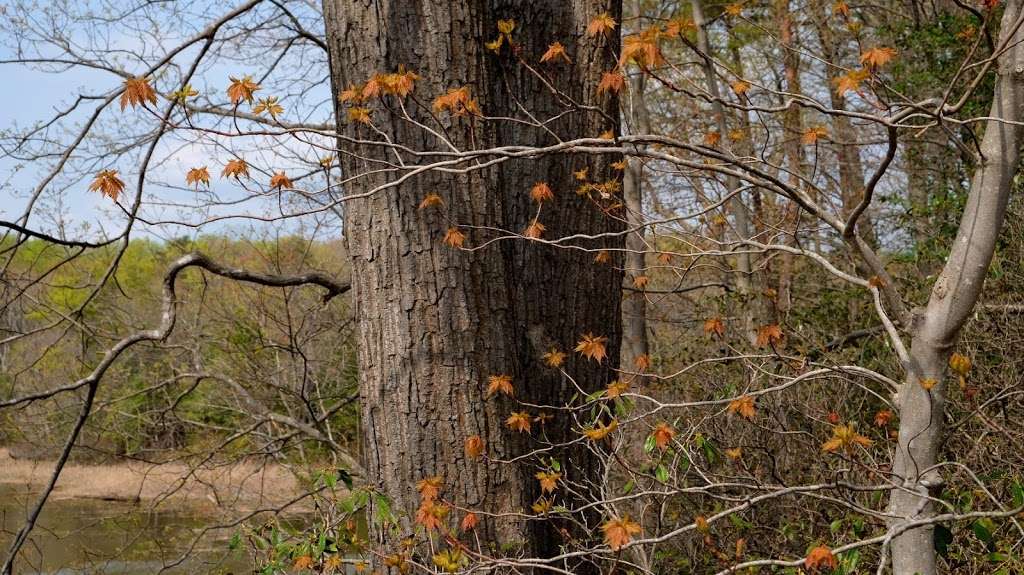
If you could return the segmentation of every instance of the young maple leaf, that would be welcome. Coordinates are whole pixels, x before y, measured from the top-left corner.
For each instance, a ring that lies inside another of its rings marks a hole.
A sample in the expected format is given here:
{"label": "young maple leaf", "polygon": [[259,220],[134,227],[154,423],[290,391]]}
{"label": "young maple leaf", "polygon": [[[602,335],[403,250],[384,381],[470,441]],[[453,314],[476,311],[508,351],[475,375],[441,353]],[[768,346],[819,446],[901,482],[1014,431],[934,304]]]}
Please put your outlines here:
{"label": "young maple leaf", "polygon": [[605,398],[612,399],[622,396],[621,395],[629,390],[629,385],[627,382],[620,380],[616,380],[609,383],[605,391]]}
{"label": "young maple leaf", "polygon": [[418,481],[416,487],[422,499],[426,501],[432,501],[436,499],[439,494],[443,484],[441,476],[431,476]]}
{"label": "young maple leaf", "polygon": [[873,442],[868,438],[857,433],[854,424],[843,424],[834,426],[832,438],[825,442],[822,446],[822,450],[828,452],[834,452],[841,449],[848,452],[852,452],[857,446],[869,447]]}
{"label": "young maple leaf", "polygon": [[210,175],[206,166],[193,168],[188,171],[186,175],[186,185],[194,185],[197,190],[200,184],[202,184],[208,187],[210,183]]}
{"label": "young maple leaf", "polygon": [[859,92],[861,83],[867,79],[870,75],[869,71],[865,69],[859,69],[848,72],[834,79],[833,81],[837,94],[841,96],[850,91]]}
{"label": "young maple leaf", "polygon": [[350,85],[349,87],[339,93],[338,96],[339,101],[343,103],[348,102],[352,102],[356,103],[361,102],[365,99],[362,94],[364,89],[363,86]]}
{"label": "young maple leaf", "polygon": [[180,104],[185,104],[188,99],[199,95],[198,91],[194,89],[191,85],[187,83],[179,89],[169,94],[169,99]]}
{"label": "young maple leaf", "polygon": [[741,15],[742,11],[742,4],[738,3],[733,3],[726,6],[724,10],[727,15],[734,17]]}
{"label": "young maple leaf", "polygon": [[661,421],[654,429],[651,434],[655,444],[658,448],[664,450],[665,450],[676,434],[675,430],[667,423]]}
{"label": "young maple leaf", "polygon": [[230,101],[233,105],[237,105],[243,101],[250,104],[253,102],[255,92],[261,89],[254,81],[251,75],[246,75],[241,78],[229,77],[231,82],[227,90],[227,95]]}
{"label": "young maple leaf", "polygon": [[734,460],[739,460],[742,456],[742,447],[737,447],[733,448],[728,448],[723,451],[729,459]]}
{"label": "young maple leaf", "polygon": [[732,90],[738,95],[742,95],[746,93],[751,88],[751,84],[743,80],[737,80],[731,83]]}
{"label": "young maple leaf", "polygon": [[600,96],[605,92],[614,93],[619,93],[625,84],[625,77],[621,72],[617,71],[603,72],[596,91],[597,95]]}
{"label": "young maple leaf", "polygon": [[861,54],[860,61],[861,65],[869,69],[873,70],[881,67],[888,63],[897,54],[896,50],[890,47],[875,47],[869,49]]}
{"label": "young maple leaf", "polygon": [[537,472],[535,476],[539,483],[543,493],[547,493],[554,492],[557,487],[557,482],[561,477],[561,473],[555,472]]}
{"label": "young maple leaf", "polygon": [[893,412],[889,410],[880,410],[875,414],[874,419],[874,425],[877,427],[886,427],[893,418]]}
{"label": "young maple leaf", "polygon": [[534,513],[540,515],[546,514],[553,506],[553,501],[550,499],[544,497],[540,497],[531,507]]}
{"label": "young maple leaf", "polygon": [[98,192],[116,202],[118,197],[124,190],[125,186],[124,182],[120,179],[116,170],[101,170],[95,177],[88,189],[91,191]]}
{"label": "young maple leaf", "polygon": [[464,517],[461,523],[461,529],[464,533],[475,529],[479,522],[479,518],[475,513],[471,512],[467,512]]}
{"label": "young maple leaf", "polygon": [[841,0],[833,4],[833,14],[839,16],[845,17],[849,17],[850,9],[847,3]]}
{"label": "young maple leaf", "polygon": [[451,247],[457,248],[461,248],[465,242],[466,236],[457,227],[450,227],[446,232],[443,241],[446,244]]}
{"label": "young maple leaf", "polygon": [[957,375],[961,377],[966,377],[971,369],[972,365],[970,358],[960,353],[955,352],[949,357],[948,364],[952,371]]}
{"label": "young maple leaf", "polygon": [[567,63],[571,63],[571,60],[567,54],[565,48],[561,43],[557,41],[551,44],[550,44],[547,50],[540,59],[541,64],[542,63],[558,59],[562,59]]}
{"label": "young maple leaf", "polygon": [[220,175],[225,178],[232,177],[238,179],[243,176],[248,177],[249,174],[248,169],[248,164],[242,159],[232,159],[226,163]]}
{"label": "young maple leaf", "polygon": [[634,358],[633,363],[635,368],[639,371],[646,371],[650,367],[651,363],[651,357],[647,354],[639,354]]}
{"label": "young maple leaf", "polygon": [[516,23],[514,19],[507,19],[505,20],[498,20],[497,27],[500,33],[507,36],[511,34],[515,27]]}
{"label": "young maple leaf", "polygon": [[637,34],[632,34],[624,38],[619,63],[620,67],[631,61],[643,68],[649,68],[659,65],[663,60],[658,41],[658,29],[653,28]]}
{"label": "young maple leaf", "polygon": [[293,565],[293,570],[299,571],[313,568],[315,563],[313,558],[309,555],[302,555],[295,559]]}
{"label": "young maple leaf", "polygon": [[827,571],[834,570],[838,565],[837,559],[829,548],[822,546],[816,546],[808,554],[804,562],[806,567],[811,570],[823,570]]}
{"label": "young maple leaf", "polygon": [[926,390],[929,391],[939,382],[934,378],[920,378],[919,381],[919,385]]}
{"label": "young maple leaf", "polygon": [[760,327],[758,330],[756,341],[756,345],[759,347],[765,347],[778,345],[782,340],[784,336],[780,326],[777,324],[770,324]]}
{"label": "young maple leaf", "polygon": [[727,408],[727,412],[737,414],[748,420],[753,420],[756,414],[755,401],[753,397],[749,395],[744,395],[730,402]]}
{"label": "young maple leaf", "polygon": [[293,183],[282,170],[273,175],[270,181],[270,189],[288,189],[293,187]]}
{"label": "young maple leaf", "polygon": [[449,509],[446,505],[436,503],[433,499],[426,499],[420,506],[415,515],[415,521],[429,531],[434,530],[440,530],[444,525],[444,520],[448,513]]}
{"label": "young maple leaf", "polygon": [[444,201],[438,194],[434,193],[428,193],[424,198],[419,205],[419,209],[425,209],[431,207],[439,207],[444,205]]}
{"label": "young maple leaf", "polygon": [[584,429],[582,432],[590,441],[598,441],[605,438],[617,429],[618,425],[618,420],[613,418],[608,424],[600,423],[597,424],[592,427]]}
{"label": "young maple leaf", "polygon": [[601,264],[607,263],[611,261],[611,257],[610,253],[606,250],[599,250],[594,258],[594,263]]}
{"label": "young maple leaf", "polygon": [[563,365],[566,355],[565,353],[559,350],[553,348],[541,356],[542,358],[549,367],[557,368]]}
{"label": "young maple leaf", "polygon": [[706,335],[720,337],[724,336],[725,330],[725,326],[721,317],[713,317],[706,320],[703,325],[703,330]]}
{"label": "young maple leaf", "polygon": [[703,139],[703,144],[708,147],[715,147],[720,142],[721,138],[721,133],[716,131],[712,131],[704,134]]}
{"label": "young maple leaf", "polygon": [[360,123],[369,125],[371,122],[371,112],[368,108],[356,106],[348,109],[347,114],[350,122]]}
{"label": "young maple leaf", "polygon": [[478,435],[472,435],[465,440],[464,449],[466,456],[472,459],[477,459],[484,453],[485,447],[484,440]]}
{"label": "young maple leaf", "polygon": [[432,106],[435,112],[447,111],[454,116],[470,115],[479,116],[481,113],[478,103],[471,96],[469,87],[464,86],[460,88],[451,89],[445,94],[436,98],[433,102]]}
{"label": "young maple leaf", "polygon": [[603,12],[590,21],[586,30],[586,35],[589,37],[593,37],[599,35],[606,35],[616,28],[617,22],[608,12]]}
{"label": "young maple leaf", "polygon": [[634,535],[641,533],[641,527],[638,523],[631,521],[628,515],[620,519],[611,519],[602,525],[602,530],[604,534],[604,541],[613,551],[617,551],[631,542]]}
{"label": "young maple leaf", "polygon": [[493,375],[489,376],[488,381],[487,396],[489,397],[497,393],[502,393],[510,397],[514,396],[514,390],[512,384],[512,377],[509,375]]}
{"label": "young maple leaf", "polygon": [[586,333],[578,343],[574,350],[587,358],[602,362],[606,355],[606,347],[607,337],[601,336],[596,336],[591,333]]}
{"label": "young maple leaf", "polygon": [[522,235],[528,238],[537,239],[541,237],[546,228],[547,227],[535,220],[533,220],[523,231]]}
{"label": "young maple leaf", "polygon": [[530,195],[531,199],[537,203],[541,203],[552,200],[554,196],[553,192],[547,183],[543,182],[538,182],[531,188]]}
{"label": "young maple leaf", "polygon": [[257,115],[261,115],[265,113],[269,114],[275,120],[279,114],[283,113],[284,109],[278,102],[278,97],[267,97],[265,98],[261,98],[253,109],[253,113]]}
{"label": "young maple leaf", "polygon": [[506,420],[506,425],[509,429],[520,432],[531,433],[531,416],[526,412],[513,412]]}
{"label": "young maple leaf", "polygon": [[122,111],[128,106],[136,107],[147,102],[153,105],[157,103],[156,93],[150,84],[148,79],[144,77],[133,77],[125,80],[124,87],[120,100],[120,107]]}
{"label": "young maple leaf", "polygon": [[665,35],[669,37],[679,35],[683,35],[696,30],[696,23],[690,18],[679,16],[678,17],[672,18],[665,27],[664,30]]}
{"label": "young maple leaf", "polygon": [[801,136],[801,143],[807,145],[812,145],[822,138],[827,137],[828,133],[827,129],[823,126],[819,125],[805,130]]}
{"label": "young maple leaf", "polygon": [[573,172],[574,178],[578,181],[585,181],[588,177],[589,167],[584,167],[579,170]]}

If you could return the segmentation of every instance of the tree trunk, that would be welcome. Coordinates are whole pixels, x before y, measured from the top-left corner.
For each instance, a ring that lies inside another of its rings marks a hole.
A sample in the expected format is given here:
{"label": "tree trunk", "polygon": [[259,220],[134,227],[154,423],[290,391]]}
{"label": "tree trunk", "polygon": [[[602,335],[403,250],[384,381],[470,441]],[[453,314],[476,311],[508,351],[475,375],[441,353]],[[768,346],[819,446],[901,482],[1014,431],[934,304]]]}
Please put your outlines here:
{"label": "tree trunk", "polygon": [[[890,504],[894,527],[908,520],[926,520],[936,514],[934,503],[923,497],[931,491],[933,495],[941,487],[941,476],[935,469],[944,432],[943,413],[947,387],[944,378],[948,359],[962,329],[978,301],[1004,219],[1013,177],[1019,166],[1023,130],[1020,123],[1024,118],[1024,33],[1021,29],[1022,0],[1012,0],[1006,4],[1001,26],[1000,46],[1010,46],[997,60],[997,78],[989,117],[998,119],[986,122],[981,148],[981,157],[971,183],[971,189],[949,257],[933,288],[925,312],[916,321],[912,331],[911,360],[905,383],[898,399],[900,411],[899,443],[892,471],[904,489],[893,492]],[[934,575],[937,571],[933,540],[933,526],[929,525],[904,532],[892,541],[893,575]],[[928,391],[919,383],[927,377],[939,382]]]}
{"label": "tree trunk", "polygon": [[[588,250],[611,248],[611,262],[595,263],[595,253],[520,239],[496,241],[477,251],[457,250],[441,242],[448,228],[457,224],[466,235],[466,247],[478,246],[500,234],[472,226],[522,232],[538,213],[529,191],[536,181],[547,182],[556,196],[539,210],[545,238],[622,231],[621,217],[608,217],[598,202],[577,194],[573,171],[588,167],[593,182],[613,179],[615,156],[562,155],[512,161],[466,174],[429,172],[345,204],[345,225],[359,325],[359,347],[364,457],[368,483],[390,498],[393,509],[401,514],[401,533],[390,534],[376,525],[372,534],[387,547],[413,532],[412,518],[419,504],[416,482],[427,477],[442,477],[441,500],[458,508],[505,514],[527,513],[541,493],[535,478],[540,457],[516,464],[495,462],[520,456],[533,449],[579,437],[578,426],[558,412],[546,423],[534,421],[532,434],[512,432],[504,423],[512,411],[538,412],[517,402],[560,407],[577,393],[572,383],[541,359],[552,347],[569,354],[563,368],[588,392],[608,385],[621,352],[622,235],[573,243]],[[405,65],[420,76],[413,95],[401,101],[411,118],[447,136],[460,151],[504,145],[549,146],[559,138],[594,137],[608,129],[618,132],[618,100],[595,94],[602,72],[614,68],[619,36],[585,38],[586,24],[603,11],[620,20],[622,0],[468,0],[454,3],[425,0],[324,0],[324,10],[334,93]],[[481,515],[476,531],[484,552],[531,557],[555,554],[565,541],[558,528],[574,534],[599,531],[595,517],[574,515],[585,529],[575,529],[568,520],[526,521],[518,517]],[[344,178],[364,174],[343,190],[345,195],[365,193],[401,173],[369,173],[400,157],[407,166],[435,160],[384,148],[340,142]],[[450,89],[469,86],[484,115],[540,122],[569,110],[569,104],[517,61],[517,56],[536,67],[576,103],[598,105],[598,111],[577,109],[540,129],[520,122],[432,114],[430,102]],[[396,95],[364,104],[373,109],[372,123],[393,142],[417,150],[451,152],[435,135],[402,118]],[[560,460],[564,479],[584,485],[600,473],[597,457],[579,443],[542,454]],[[604,364],[572,354],[573,345],[587,332],[608,337]],[[345,121],[347,110],[340,101],[335,110],[342,137],[381,139],[369,126]],[[497,21],[514,18],[515,53],[505,44],[497,55],[483,45],[498,36]],[[486,396],[489,375],[511,374],[516,397]],[[541,54],[556,40],[566,46],[573,63],[536,64]],[[486,442],[484,459],[467,458],[463,442],[476,434]],[[440,195],[445,205],[420,209],[419,205],[430,192]],[[577,502],[561,489],[555,503],[570,507]],[[455,529],[463,513],[454,510],[446,520]]]}
{"label": "tree trunk", "polygon": [[[641,228],[627,236],[625,260],[626,272],[622,310],[623,337],[622,342],[622,364],[625,369],[638,369],[637,358],[648,356],[647,296],[643,291],[634,289],[634,278],[647,275],[646,254],[648,250],[645,236],[646,228]],[[639,158],[634,158],[629,163],[624,175],[623,192],[627,223],[630,228],[635,228],[646,223],[643,213],[643,164]],[[628,129],[635,134],[651,134],[651,126],[645,97],[646,75],[637,73],[630,78],[630,97],[623,101],[623,114],[627,119]],[[635,17],[642,21],[643,12],[641,0],[634,0],[632,7]]]}

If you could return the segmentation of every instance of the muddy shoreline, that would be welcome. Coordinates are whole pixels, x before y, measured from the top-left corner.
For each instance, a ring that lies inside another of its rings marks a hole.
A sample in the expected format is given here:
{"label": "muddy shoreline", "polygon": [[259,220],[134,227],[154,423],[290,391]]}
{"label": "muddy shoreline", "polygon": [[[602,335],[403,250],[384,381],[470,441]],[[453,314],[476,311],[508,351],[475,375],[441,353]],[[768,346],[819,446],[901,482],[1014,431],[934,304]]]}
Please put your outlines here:
{"label": "muddy shoreline", "polygon": [[[230,509],[236,511],[282,508],[303,493],[300,482],[289,469],[274,463],[237,462],[227,465],[210,465],[194,469],[183,462],[156,465],[133,461],[120,461],[115,463],[95,464],[69,462],[65,467],[51,496],[51,500],[80,499],[126,502],[149,506],[184,505],[197,508]],[[46,487],[56,461],[14,458],[6,448],[0,448],[0,484],[24,493],[38,493]],[[289,510],[302,511],[307,505],[292,505]]]}

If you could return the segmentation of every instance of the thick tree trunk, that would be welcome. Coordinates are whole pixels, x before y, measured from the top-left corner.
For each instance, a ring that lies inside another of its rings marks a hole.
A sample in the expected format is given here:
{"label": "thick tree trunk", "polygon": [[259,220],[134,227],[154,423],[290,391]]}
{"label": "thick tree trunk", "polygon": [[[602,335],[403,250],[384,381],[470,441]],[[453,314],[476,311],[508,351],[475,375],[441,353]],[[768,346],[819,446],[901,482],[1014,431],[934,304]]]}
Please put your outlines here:
{"label": "thick tree trunk", "polygon": [[[619,158],[566,155],[516,161],[462,175],[431,172],[345,204],[345,233],[349,248],[359,329],[364,458],[368,482],[390,498],[394,509],[402,514],[402,532],[392,539],[379,528],[373,535],[389,545],[414,531],[410,519],[419,505],[416,482],[431,475],[443,478],[442,499],[458,507],[492,513],[523,514],[540,495],[534,459],[517,464],[494,462],[518,457],[537,447],[578,437],[578,426],[559,415],[545,424],[534,422],[532,435],[510,431],[504,423],[511,411],[537,411],[517,404],[565,405],[576,392],[572,383],[544,363],[541,356],[553,347],[569,354],[563,368],[588,391],[608,385],[619,357],[622,271],[621,236],[575,243],[588,249],[613,248],[611,262],[595,264],[594,253],[522,240],[496,242],[478,251],[461,251],[441,243],[447,229],[458,223],[472,247],[498,235],[472,226],[522,232],[538,212],[528,193],[536,181],[547,181],[556,196],[539,211],[545,238],[622,231],[621,218],[608,217],[596,202],[577,194],[573,171],[587,167],[594,182],[615,178],[609,164]],[[404,65],[420,75],[414,94],[403,102],[411,118],[447,135],[458,150],[507,145],[551,145],[559,138],[594,137],[608,129],[619,131],[617,98],[595,95],[602,71],[613,69],[619,37],[585,38],[587,22],[604,11],[620,19],[621,0],[468,0],[448,3],[429,0],[324,0],[324,9],[334,92]],[[532,556],[553,555],[565,541],[558,527],[580,534],[568,521],[525,521],[514,516],[481,516],[476,532],[486,553]],[[487,121],[469,117],[435,120],[428,103],[448,90],[468,85],[485,115],[543,120],[568,111],[568,103],[516,61],[517,56],[540,68],[573,102],[599,105],[600,111],[574,110],[541,129],[506,120]],[[369,174],[400,156],[407,166],[429,160],[378,147],[341,142],[344,177],[366,174],[345,187],[345,195],[361,194],[403,173]],[[450,151],[435,135],[401,118],[395,95],[371,103],[373,124],[393,142],[417,150]],[[580,445],[544,454],[560,460],[565,480],[583,483],[600,475],[596,458]],[[608,358],[602,365],[571,353],[576,341],[586,332],[608,337]],[[514,18],[515,56],[506,45],[498,55],[483,45],[498,36],[497,21]],[[346,110],[340,103],[336,109],[340,133],[351,138],[380,139],[368,126],[345,121]],[[485,396],[489,375],[511,374],[516,398]],[[566,46],[573,63],[536,64],[541,54],[556,40]],[[476,460],[465,456],[464,441],[475,434],[484,438],[487,458]],[[429,192],[441,195],[443,207],[417,208]],[[594,517],[576,516],[590,531],[599,531]],[[556,493],[556,504],[573,505],[565,491]],[[447,521],[455,527],[463,514],[454,511]]]}
{"label": "thick tree trunk", "polygon": [[[957,235],[946,263],[933,288],[925,312],[915,321],[906,382],[899,395],[900,420],[899,443],[892,470],[903,489],[893,492],[890,503],[894,527],[908,520],[926,520],[935,514],[934,504],[923,496],[941,486],[941,476],[933,467],[937,464],[944,430],[943,412],[946,393],[945,373],[949,355],[979,298],[1003,222],[1014,175],[1018,170],[1023,133],[1021,122],[1024,118],[1024,41],[1022,0],[1012,0],[1006,4],[1002,20],[1000,46],[1010,46],[997,60],[997,76],[990,116],[996,119],[986,122],[980,160],[971,183],[971,188]],[[904,532],[891,543],[894,575],[934,575],[937,571],[933,540],[933,526],[929,525]],[[928,390],[919,383],[926,378],[934,379],[938,384]]]}

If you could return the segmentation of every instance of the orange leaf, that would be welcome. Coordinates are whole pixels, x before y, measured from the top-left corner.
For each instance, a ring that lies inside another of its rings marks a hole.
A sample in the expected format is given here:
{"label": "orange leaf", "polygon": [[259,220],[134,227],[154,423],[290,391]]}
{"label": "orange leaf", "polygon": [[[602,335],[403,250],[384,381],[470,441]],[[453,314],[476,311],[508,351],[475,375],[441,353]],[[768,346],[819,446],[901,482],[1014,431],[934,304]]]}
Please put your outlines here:
{"label": "orange leaf", "polygon": [[725,326],[721,317],[714,317],[706,320],[703,325],[703,330],[706,335],[722,337],[725,332]]}
{"label": "orange leaf", "polygon": [[277,188],[278,189],[285,189],[293,187],[292,181],[287,177],[283,171],[279,171],[274,174],[270,181],[270,185],[271,189]]}
{"label": "orange leaf", "polygon": [[651,434],[657,447],[664,450],[676,435],[675,431],[669,424],[662,422],[657,425]]}
{"label": "orange leaf", "polygon": [[888,47],[874,47],[862,53],[860,59],[860,63],[868,69],[876,69],[888,63],[897,53],[895,49]]}
{"label": "orange leaf", "polygon": [[618,426],[618,420],[613,418],[609,424],[599,423],[592,427],[583,430],[582,434],[592,441],[598,441],[603,439],[616,430]]}
{"label": "orange leaf", "polygon": [[620,396],[625,392],[629,390],[629,386],[626,382],[618,380],[610,382],[606,389],[605,396],[611,400]]}
{"label": "orange leaf", "polygon": [[730,402],[727,408],[727,412],[737,414],[746,419],[753,420],[756,414],[754,397],[747,395],[745,395]]}
{"label": "orange leaf", "polygon": [[588,37],[593,37],[601,34],[606,35],[612,31],[616,27],[617,23],[615,19],[607,12],[603,12],[589,22],[586,33]]}
{"label": "orange leaf", "polygon": [[439,476],[431,476],[423,479],[417,482],[416,488],[423,500],[435,500],[439,494],[442,486],[442,478]]}
{"label": "orange leaf", "polygon": [[597,360],[600,364],[606,356],[606,347],[607,337],[600,336],[596,336],[590,333],[586,333],[575,347],[575,351],[587,358]]}
{"label": "orange leaf", "polygon": [[484,440],[478,435],[474,435],[469,437],[465,440],[464,449],[466,456],[472,459],[477,459],[484,453],[485,447]]}
{"label": "orange leaf", "polygon": [[509,429],[520,432],[531,433],[531,420],[530,415],[526,412],[514,412],[506,419],[506,424]]}
{"label": "orange leaf", "polygon": [[567,63],[571,63],[571,59],[567,55],[565,48],[561,43],[557,41],[551,44],[550,44],[547,50],[542,56],[540,60],[543,63],[559,58],[563,59]]}
{"label": "orange leaf", "polygon": [[489,383],[487,391],[487,396],[489,397],[499,392],[511,397],[514,395],[514,390],[511,381],[512,379],[510,375],[491,375],[488,380]]}
{"label": "orange leaf", "polygon": [[811,145],[816,143],[821,138],[827,137],[828,133],[827,129],[823,126],[819,125],[808,129],[804,131],[801,137],[801,142],[806,145]]}
{"label": "orange leaf", "polygon": [[466,236],[457,227],[451,227],[446,232],[443,240],[445,244],[455,248],[461,248],[465,242]]}
{"label": "orange leaf", "polygon": [[615,71],[604,72],[598,85],[596,93],[600,97],[604,92],[616,93],[620,92],[625,83],[625,78],[622,73]]}
{"label": "orange leaf", "polygon": [[606,250],[599,250],[594,258],[594,263],[601,264],[610,262],[611,258],[610,253]]}
{"label": "orange leaf", "polygon": [[226,163],[221,173],[222,177],[233,177],[237,179],[243,176],[249,177],[248,164],[242,159],[232,159]]}
{"label": "orange leaf", "polygon": [[198,189],[199,185],[203,184],[208,187],[210,183],[210,175],[206,166],[197,168],[193,168],[188,171],[186,175],[186,185],[194,185]]}
{"label": "orange leaf", "polygon": [[424,198],[419,205],[419,209],[425,209],[431,207],[440,206],[444,206],[444,201],[438,194],[434,193],[428,193]]}
{"label": "orange leaf", "polygon": [[479,521],[478,517],[475,513],[471,512],[467,512],[463,519],[461,523],[461,531],[466,532],[473,530],[477,525]]}
{"label": "orange leaf", "polygon": [[750,89],[751,85],[750,83],[743,80],[735,80],[731,85],[732,90],[738,95],[743,95]]}
{"label": "orange leaf", "polygon": [[859,91],[861,83],[869,77],[869,71],[864,69],[853,70],[845,74],[834,79],[833,82],[835,85],[837,93],[841,96],[850,91]]}
{"label": "orange leaf", "polygon": [[893,412],[889,410],[880,410],[875,414],[874,419],[874,423],[876,427],[886,427],[893,418]]}
{"label": "orange leaf", "polygon": [[157,98],[154,90],[151,86],[148,79],[144,77],[127,78],[124,83],[124,88],[120,100],[120,107],[122,111],[128,106],[136,107],[147,102],[154,105],[157,103]]}
{"label": "orange leaf", "polygon": [[869,447],[873,442],[868,438],[857,433],[853,424],[844,424],[842,425],[836,425],[833,429],[833,434],[831,438],[822,445],[822,450],[828,452],[834,452],[841,449],[851,453],[858,446]]}
{"label": "orange leaf", "polygon": [[756,345],[760,347],[774,346],[780,343],[784,337],[780,326],[776,324],[771,324],[760,327],[757,334]]}
{"label": "orange leaf", "polygon": [[537,239],[541,237],[546,228],[544,225],[535,220],[533,220],[524,230],[522,235],[528,238]]}
{"label": "orange leaf", "polygon": [[552,349],[541,356],[549,367],[558,368],[563,364],[566,357],[565,353],[556,349]]}
{"label": "orange leaf", "polygon": [[543,493],[547,493],[554,492],[557,487],[557,483],[561,476],[561,474],[556,472],[537,472],[535,476],[539,482]]}
{"label": "orange leaf", "polygon": [[627,515],[620,519],[612,519],[602,525],[602,529],[605,542],[613,551],[617,551],[631,542],[634,535],[641,533],[641,527],[638,523],[631,521]]}
{"label": "orange leaf", "polygon": [[805,566],[809,569],[816,570],[820,569],[829,570],[835,569],[838,565],[837,559],[829,548],[822,546],[817,546],[809,552],[805,560]]}
{"label": "orange leaf", "polygon": [[254,92],[260,90],[260,86],[254,82],[250,75],[246,75],[241,78],[229,77],[231,83],[227,90],[227,94],[232,104],[237,105],[243,101],[252,104],[254,97]]}
{"label": "orange leaf", "polygon": [[547,183],[543,182],[538,182],[531,188],[530,195],[532,200],[538,203],[542,203],[546,201],[552,200],[554,196],[553,192]]}
{"label": "orange leaf", "polygon": [[125,188],[124,182],[120,179],[116,170],[101,170],[95,177],[88,189],[91,191],[98,192],[114,201],[116,201]]}

